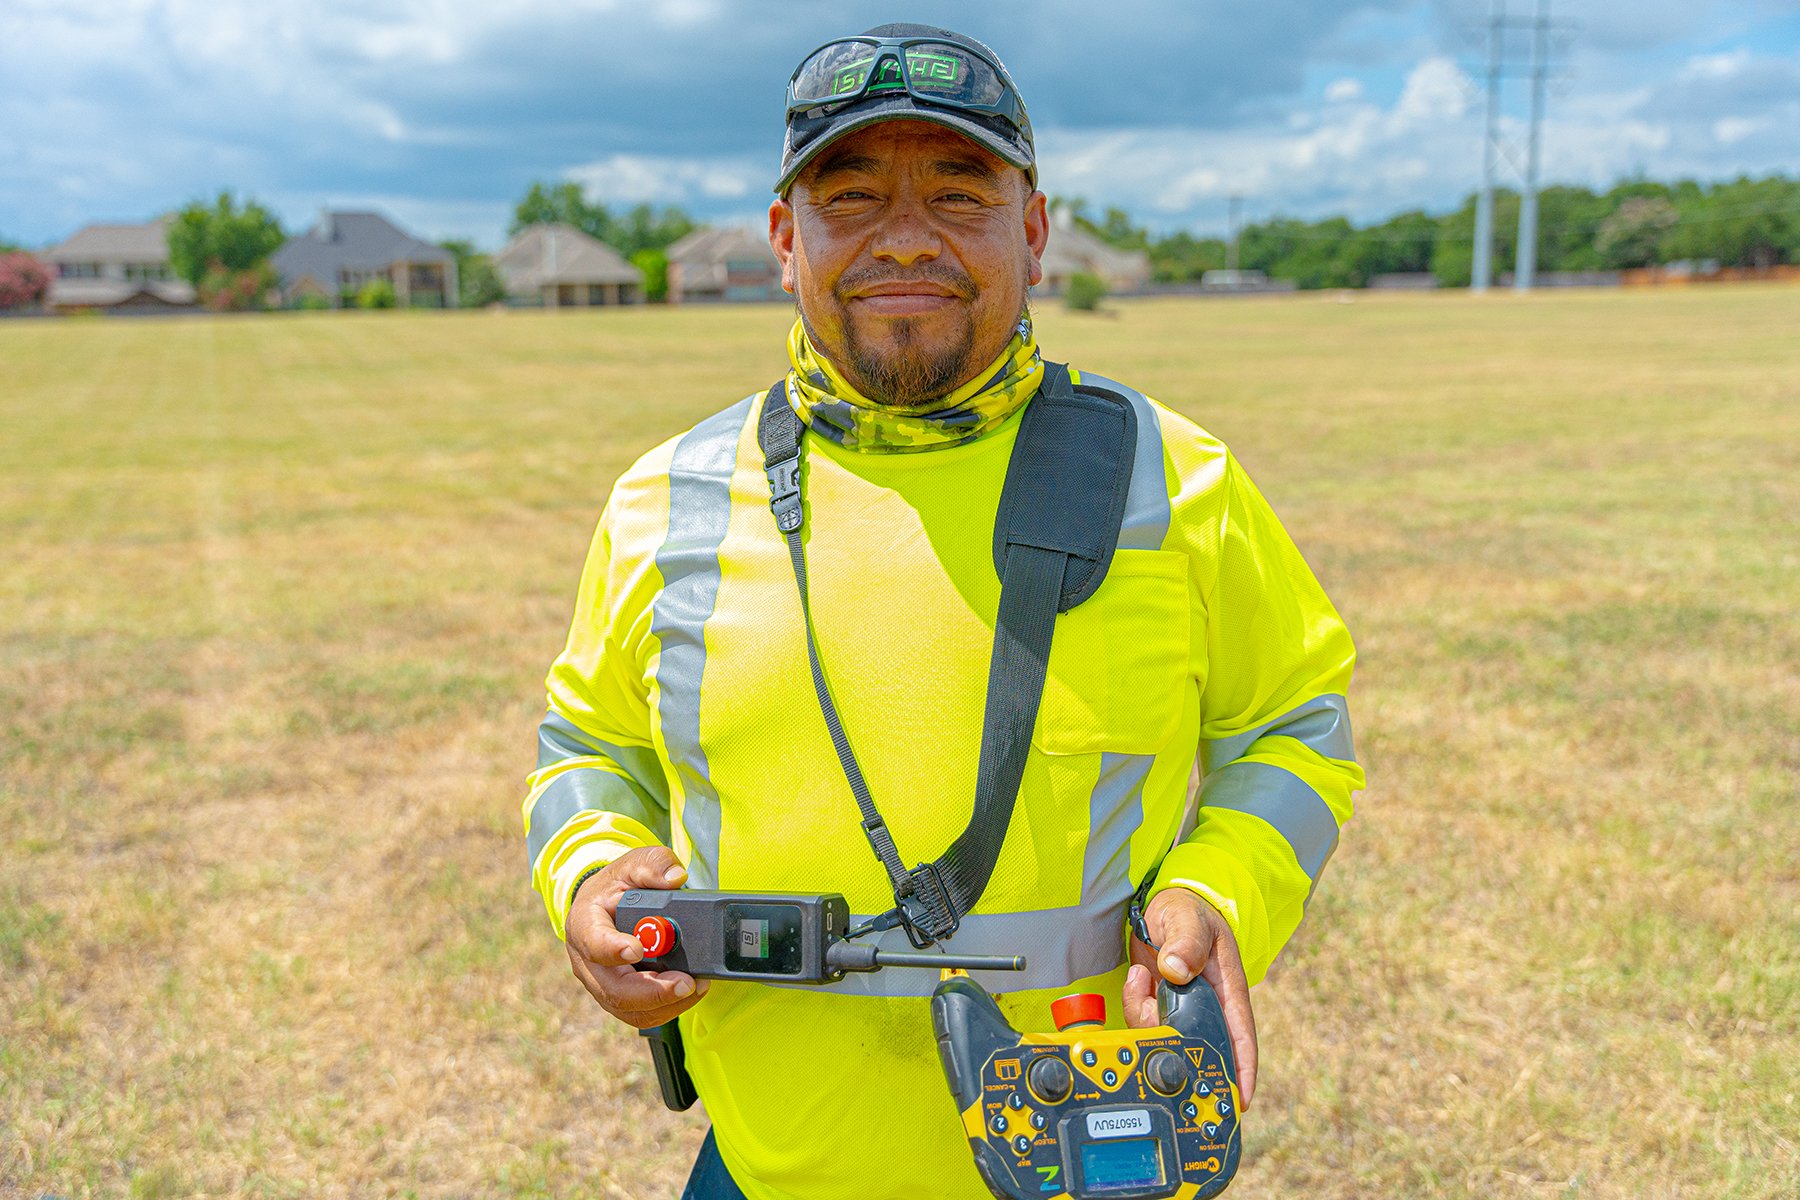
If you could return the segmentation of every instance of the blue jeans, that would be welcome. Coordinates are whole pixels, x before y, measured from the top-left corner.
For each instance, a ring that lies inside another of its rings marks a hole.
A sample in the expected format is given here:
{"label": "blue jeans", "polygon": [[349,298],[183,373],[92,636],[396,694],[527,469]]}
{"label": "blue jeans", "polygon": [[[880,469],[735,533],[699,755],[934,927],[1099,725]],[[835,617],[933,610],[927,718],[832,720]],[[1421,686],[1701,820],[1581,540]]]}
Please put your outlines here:
{"label": "blue jeans", "polygon": [[730,1176],[716,1146],[713,1133],[709,1128],[680,1200],[745,1200],[744,1194]]}

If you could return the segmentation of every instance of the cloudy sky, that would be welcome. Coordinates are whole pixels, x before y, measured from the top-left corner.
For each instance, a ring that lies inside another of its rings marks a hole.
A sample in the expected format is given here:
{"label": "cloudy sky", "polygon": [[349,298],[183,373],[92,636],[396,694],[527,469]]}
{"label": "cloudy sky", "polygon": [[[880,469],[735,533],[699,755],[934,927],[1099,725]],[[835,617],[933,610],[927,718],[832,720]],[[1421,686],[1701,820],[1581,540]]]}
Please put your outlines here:
{"label": "cloudy sky", "polygon": [[[605,203],[676,203],[709,220],[761,219],[779,155],[783,87],[795,61],[826,38],[897,18],[951,24],[993,45],[1019,82],[1035,121],[1045,190],[1124,207],[1157,229],[1222,230],[1229,194],[1245,195],[1245,216],[1346,214],[1365,222],[1408,208],[1446,209],[1478,183],[1481,29],[1489,0],[994,0],[976,5],[944,0],[281,0],[0,0],[0,238],[46,244],[93,220],[139,220],[226,187],[257,196],[297,228],[323,207],[380,207],[430,238],[465,236],[497,246],[513,204],[532,179],[576,179]],[[1800,169],[1800,0],[1556,0],[1555,16],[1575,23],[1550,100],[1544,154],[1546,180],[1602,185],[1628,174],[1709,178]],[[1507,93],[1508,130],[1520,137],[1528,87],[1514,78]],[[1509,0],[1516,16],[1529,16],[1538,0]]]}

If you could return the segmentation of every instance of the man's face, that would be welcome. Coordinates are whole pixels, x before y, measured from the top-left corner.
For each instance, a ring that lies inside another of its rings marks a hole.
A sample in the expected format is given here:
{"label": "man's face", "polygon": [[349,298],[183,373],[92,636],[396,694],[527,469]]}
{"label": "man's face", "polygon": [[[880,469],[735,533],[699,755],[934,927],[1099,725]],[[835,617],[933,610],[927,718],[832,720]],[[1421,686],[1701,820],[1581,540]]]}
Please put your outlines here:
{"label": "man's face", "polygon": [[811,341],[866,398],[886,404],[911,404],[945,394],[971,378],[1004,350],[1024,309],[1027,289],[1043,277],[1039,259],[1049,238],[1045,196],[1029,189],[1024,173],[958,133],[928,122],[890,119],[848,134],[823,151],[770,209],[770,242],[783,267],[783,287],[795,296]]}

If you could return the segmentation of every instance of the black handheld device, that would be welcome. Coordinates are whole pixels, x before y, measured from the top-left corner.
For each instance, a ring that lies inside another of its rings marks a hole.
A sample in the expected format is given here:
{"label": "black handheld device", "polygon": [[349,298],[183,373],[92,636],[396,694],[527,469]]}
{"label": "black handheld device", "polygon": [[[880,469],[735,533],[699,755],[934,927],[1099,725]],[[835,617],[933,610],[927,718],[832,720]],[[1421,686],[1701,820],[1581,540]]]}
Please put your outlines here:
{"label": "black handheld device", "polygon": [[[863,931],[851,929],[849,905],[841,894],[632,889],[622,895],[614,913],[615,926],[636,936],[646,955],[635,966],[639,971],[681,971],[698,978],[810,984],[832,983],[851,971],[871,971],[889,967],[949,969],[1023,970],[1024,957],[972,956],[883,950],[849,940]],[[679,1026],[674,1021],[641,1032],[648,1043],[665,1106],[682,1112],[693,1105],[698,1093],[686,1067]]]}
{"label": "black handheld device", "polygon": [[636,968],[651,971],[681,971],[698,978],[817,984],[841,980],[847,972],[897,967],[974,970],[1022,970],[1026,964],[1022,956],[979,956],[885,950],[853,941],[848,904],[842,894],[633,889],[622,894],[614,917],[616,928],[635,934],[646,953]]}
{"label": "black handheld device", "polygon": [[1221,1006],[1210,984],[1199,977],[1182,986],[1158,982],[1160,1025],[1146,1029],[1104,1029],[1104,1000],[1090,993],[1065,997],[1051,1005],[1057,1032],[1021,1034],[1013,1029],[988,993],[964,977],[941,982],[933,995],[932,1012],[942,1063],[980,1174],[995,1196],[1008,1200],[1152,1200],[1165,1197],[1204,1200],[1224,1190],[1237,1169],[1241,1149],[1235,1064]]}

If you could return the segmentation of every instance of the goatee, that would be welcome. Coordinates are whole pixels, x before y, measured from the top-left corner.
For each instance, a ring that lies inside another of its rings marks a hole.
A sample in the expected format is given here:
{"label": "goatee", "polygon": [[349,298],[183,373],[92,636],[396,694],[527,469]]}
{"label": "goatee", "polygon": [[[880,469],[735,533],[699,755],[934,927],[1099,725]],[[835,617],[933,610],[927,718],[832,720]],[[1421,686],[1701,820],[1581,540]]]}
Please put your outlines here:
{"label": "goatee", "polygon": [[978,365],[971,362],[976,340],[973,322],[963,324],[959,339],[929,347],[921,341],[918,321],[902,317],[889,323],[895,349],[883,354],[859,339],[854,321],[845,323],[846,353],[862,394],[874,403],[898,407],[914,406],[946,394],[968,378]]}

